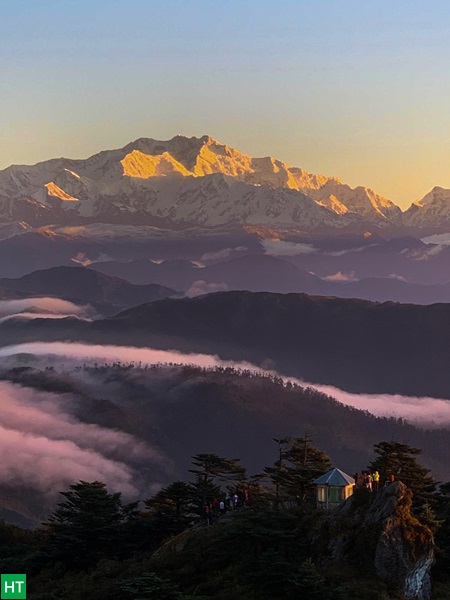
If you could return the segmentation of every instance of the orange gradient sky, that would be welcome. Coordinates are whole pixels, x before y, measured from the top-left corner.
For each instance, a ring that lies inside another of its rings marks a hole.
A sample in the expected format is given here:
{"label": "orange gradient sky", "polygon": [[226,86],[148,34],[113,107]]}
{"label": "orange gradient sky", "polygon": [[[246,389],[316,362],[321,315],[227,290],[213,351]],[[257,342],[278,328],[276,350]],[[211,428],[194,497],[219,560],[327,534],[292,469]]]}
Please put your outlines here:
{"label": "orange gradient sky", "polygon": [[167,139],[179,134],[200,136],[206,133],[253,156],[271,155],[312,172],[338,176],[348,184],[368,186],[405,208],[436,185],[450,188],[450,78],[450,9],[445,1],[422,2],[411,0],[360,2],[353,0],[282,0],[276,4],[263,0],[212,2],[206,0],[126,1],[18,0],[3,5],[0,26],[2,81],[0,96],[0,169],[14,163],[32,163],[58,156],[82,158],[103,149],[119,147],[140,136]]}

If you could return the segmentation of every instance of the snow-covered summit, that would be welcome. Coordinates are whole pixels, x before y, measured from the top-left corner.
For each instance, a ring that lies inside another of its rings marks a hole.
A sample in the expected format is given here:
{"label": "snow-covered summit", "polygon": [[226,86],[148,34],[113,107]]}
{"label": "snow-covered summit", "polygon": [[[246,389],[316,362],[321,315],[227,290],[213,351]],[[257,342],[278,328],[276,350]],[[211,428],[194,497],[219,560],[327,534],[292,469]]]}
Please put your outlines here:
{"label": "snow-covered summit", "polygon": [[450,190],[436,186],[420,200],[412,203],[409,209],[404,214],[405,225],[419,227],[441,227],[450,225]]}
{"label": "snow-covered summit", "polygon": [[[360,187],[353,189],[336,178],[313,174],[271,157],[254,158],[206,135],[199,138],[178,136],[166,141],[140,138],[119,149],[102,151],[86,159],[52,159],[32,166],[14,165],[0,172],[0,218],[12,217],[30,221],[29,210],[34,210],[40,219],[52,218],[52,222],[68,222],[77,218],[89,218],[100,222],[141,217],[145,221],[165,224],[213,226],[234,223],[295,225],[309,229],[322,225],[342,227],[359,220],[372,221],[381,226],[400,223],[402,214],[400,209],[389,200],[366,188]],[[21,205],[26,207],[27,219],[19,213]]]}

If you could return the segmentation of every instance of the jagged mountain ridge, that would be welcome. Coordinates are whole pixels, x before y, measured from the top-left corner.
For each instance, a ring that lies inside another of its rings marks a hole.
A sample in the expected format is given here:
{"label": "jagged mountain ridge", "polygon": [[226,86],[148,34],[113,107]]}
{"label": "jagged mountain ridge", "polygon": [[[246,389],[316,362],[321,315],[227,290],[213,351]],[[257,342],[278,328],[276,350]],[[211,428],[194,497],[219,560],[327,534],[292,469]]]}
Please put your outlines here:
{"label": "jagged mountain ridge", "polygon": [[209,227],[237,223],[297,226],[307,230],[321,227],[341,228],[355,223],[368,221],[383,226],[401,224],[401,209],[390,201],[363,187],[351,188],[336,178],[313,174],[270,157],[253,158],[207,136],[199,138],[176,136],[167,142],[142,137],[120,149],[100,152],[85,160],[53,159],[30,166],[14,165],[0,172],[0,219],[24,220],[32,223],[79,222],[85,220],[104,222],[131,222],[135,219],[158,226],[198,226]]}
{"label": "jagged mountain ridge", "polygon": [[432,226],[437,227],[441,227],[446,224],[450,224],[450,190],[436,186],[420,200],[412,203],[408,210],[404,214],[404,221],[406,225],[416,227]]}

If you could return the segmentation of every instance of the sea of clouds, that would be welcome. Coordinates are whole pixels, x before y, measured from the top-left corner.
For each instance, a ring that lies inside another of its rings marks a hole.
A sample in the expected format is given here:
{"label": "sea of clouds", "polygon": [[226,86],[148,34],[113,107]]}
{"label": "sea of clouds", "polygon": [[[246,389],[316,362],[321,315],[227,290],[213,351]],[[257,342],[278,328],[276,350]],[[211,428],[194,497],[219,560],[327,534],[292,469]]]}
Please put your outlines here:
{"label": "sea of clouds", "polygon": [[144,463],[162,468],[167,461],[158,451],[127,433],[80,421],[70,413],[71,395],[45,392],[4,381],[0,385],[1,410],[0,415],[0,483],[9,486],[23,485],[34,488],[46,494],[65,488],[74,481],[81,480],[91,481],[96,480],[104,481],[114,489],[120,489],[126,496],[133,497],[138,494],[136,472],[133,464]]}
{"label": "sea of clouds", "polygon": [[377,416],[391,416],[402,418],[418,426],[431,427],[446,427],[450,425],[450,400],[427,397],[414,397],[397,394],[365,394],[348,392],[332,386],[314,382],[308,382],[279,374],[271,368],[267,369],[250,363],[222,360],[216,355],[194,353],[190,354],[172,350],[106,345],[91,345],[82,343],[56,342],[31,342],[0,348],[0,364],[14,365],[20,356],[19,362],[37,360],[43,365],[66,370],[72,366],[83,364],[106,362],[139,363],[143,364],[170,363],[186,365],[196,365],[203,368],[228,367],[250,370],[259,373],[269,373],[281,376],[283,380],[305,386],[310,386],[333,397],[343,404],[367,411]]}
{"label": "sea of clouds", "polygon": [[0,301],[0,323],[13,318],[29,319],[44,318],[65,318],[70,316],[86,320],[90,320],[94,315],[93,309],[88,305],[77,305],[72,302],[57,298],[49,297],[30,297],[30,298],[3,300]]}

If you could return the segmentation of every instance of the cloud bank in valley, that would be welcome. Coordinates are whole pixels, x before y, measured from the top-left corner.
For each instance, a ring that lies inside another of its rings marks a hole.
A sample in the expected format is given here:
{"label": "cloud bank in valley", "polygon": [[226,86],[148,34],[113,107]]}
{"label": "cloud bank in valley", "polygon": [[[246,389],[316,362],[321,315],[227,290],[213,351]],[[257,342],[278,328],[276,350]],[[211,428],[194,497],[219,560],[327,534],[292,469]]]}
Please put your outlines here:
{"label": "cloud bank in valley", "polygon": [[310,384],[318,390],[333,397],[341,403],[358,409],[367,411],[376,416],[392,416],[398,418],[403,418],[416,425],[433,428],[446,427],[450,426],[450,400],[428,397],[415,397],[399,395],[381,394],[353,394],[332,386],[317,384]]}
{"label": "cloud bank in valley", "polygon": [[248,251],[248,248],[245,246],[239,246],[232,248],[230,247],[221,249],[221,250],[213,252],[208,252],[203,254],[200,259],[200,263],[203,264],[218,262],[232,258],[241,253]]}
{"label": "cloud bank in valley", "polygon": [[17,316],[24,318],[63,318],[72,316],[84,319],[89,319],[92,315],[93,311],[91,307],[87,305],[83,306],[78,305],[63,299],[48,297],[29,297],[31,298],[3,300],[0,301],[0,322],[4,321]]}
{"label": "cloud bank in valley", "polygon": [[[63,364],[65,369],[69,368],[70,364],[96,362],[114,362],[151,364],[162,363],[170,363],[190,365],[196,365],[203,368],[228,367],[250,370],[261,374],[266,373],[281,375],[272,369],[265,369],[247,362],[242,362],[221,360],[218,356],[198,353],[187,354],[172,350],[159,350],[150,348],[92,345],[77,343],[54,342],[50,343],[33,342],[0,348],[0,358],[12,360],[19,354],[27,354],[39,357],[43,364],[51,364],[56,367]],[[310,386],[333,397],[341,403],[369,412],[377,416],[389,416],[400,417],[418,425],[436,427],[446,427],[450,425],[450,402],[444,399],[384,394],[357,394],[344,391],[332,386],[308,382],[280,375],[284,380],[304,386]]]}
{"label": "cloud bank in valley", "polygon": [[119,489],[128,496],[135,496],[138,492],[136,485],[136,473],[131,463],[144,463],[162,468],[167,460],[147,445],[126,433],[79,421],[65,409],[65,404],[70,404],[71,396],[38,391],[7,382],[0,382],[1,411],[0,416],[0,484],[13,485],[25,485],[46,493],[66,488],[68,484],[78,480],[102,480],[114,489]]}
{"label": "cloud bank in valley", "polygon": [[267,254],[274,256],[295,256],[303,254],[311,254],[319,251],[311,244],[286,241],[275,239],[266,239],[261,241],[261,244]]}

